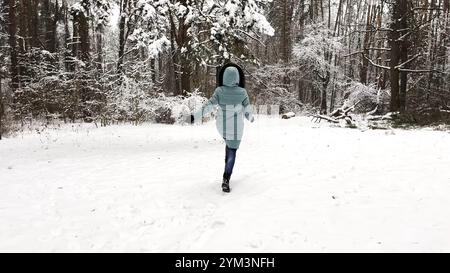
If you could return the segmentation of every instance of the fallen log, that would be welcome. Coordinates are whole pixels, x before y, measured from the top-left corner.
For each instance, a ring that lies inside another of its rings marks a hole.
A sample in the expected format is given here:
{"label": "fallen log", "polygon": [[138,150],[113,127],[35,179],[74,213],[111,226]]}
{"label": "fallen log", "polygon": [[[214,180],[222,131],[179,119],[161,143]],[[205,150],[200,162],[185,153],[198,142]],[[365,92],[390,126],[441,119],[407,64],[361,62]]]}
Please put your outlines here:
{"label": "fallen log", "polygon": [[314,115],[312,121],[317,122],[315,123],[320,123],[321,120],[325,120],[329,122],[335,123],[339,123],[339,120],[336,119],[328,116],[317,114],[318,115]]}
{"label": "fallen log", "polygon": [[368,116],[367,117],[366,119],[369,121],[386,120],[392,120],[398,117],[399,112],[390,112],[384,115],[380,115]]}
{"label": "fallen log", "polygon": [[354,110],[356,105],[357,105],[361,102],[359,101],[350,107],[343,107],[339,108],[332,112],[329,116],[325,115],[319,114],[314,115],[312,121],[317,122],[315,123],[320,123],[321,120],[325,120],[332,123],[339,123],[339,120],[344,119],[349,126],[354,126],[353,119],[349,114],[349,112]]}

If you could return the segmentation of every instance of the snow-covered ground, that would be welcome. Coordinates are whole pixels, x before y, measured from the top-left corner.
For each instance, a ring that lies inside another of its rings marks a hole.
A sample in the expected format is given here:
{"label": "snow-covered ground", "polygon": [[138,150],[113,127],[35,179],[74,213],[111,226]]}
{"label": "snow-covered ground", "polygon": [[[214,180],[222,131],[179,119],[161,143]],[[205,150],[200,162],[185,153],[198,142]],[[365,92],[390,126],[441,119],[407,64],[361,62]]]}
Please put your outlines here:
{"label": "snow-covered ground", "polygon": [[103,251],[197,252],[273,252],[450,251],[450,134],[446,132],[423,130],[364,131],[352,129],[331,128],[326,124],[312,124],[307,117],[290,119],[259,118],[254,124],[247,124],[231,182],[232,192],[224,195],[220,188],[224,157],[224,145],[212,123],[198,126],[170,126],[150,124],[139,126],[113,126],[95,129],[93,125],[67,125],[61,129],[21,135],[0,141],[0,251]]}

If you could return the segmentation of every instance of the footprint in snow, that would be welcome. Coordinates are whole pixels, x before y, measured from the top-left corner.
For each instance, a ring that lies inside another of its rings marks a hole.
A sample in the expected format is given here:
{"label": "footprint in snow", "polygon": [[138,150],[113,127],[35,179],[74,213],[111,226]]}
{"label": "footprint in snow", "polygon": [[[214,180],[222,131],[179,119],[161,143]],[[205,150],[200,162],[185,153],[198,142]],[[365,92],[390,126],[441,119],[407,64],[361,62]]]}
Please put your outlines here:
{"label": "footprint in snow", "polygon": [[149,220],[144,220],[143,222],[143,226],[150,226],[155,224],[155,220],[153,219]]}
{"label": "footprint in snow", "polygon": [[255,249],[256,249],[260,247],[260,244],[257,242],[250,242],[247,244],[250,248]]}
{"label": "footprint in snow", "polygon": [[214,221],[211,226],[213,228],[218,228],[224,226],[225,226],[225,222],[221,221]]}

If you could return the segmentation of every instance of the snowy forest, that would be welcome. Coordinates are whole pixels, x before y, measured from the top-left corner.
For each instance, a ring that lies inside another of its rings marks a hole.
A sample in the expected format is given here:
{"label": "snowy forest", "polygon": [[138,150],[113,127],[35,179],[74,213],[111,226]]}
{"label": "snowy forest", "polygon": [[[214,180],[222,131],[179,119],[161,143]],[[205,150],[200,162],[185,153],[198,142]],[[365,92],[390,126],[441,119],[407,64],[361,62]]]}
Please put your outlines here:
{"label": "snowy forest", "polygon": [[245,67],[250,97],[254,105],[280,105],[280,112],[295,112],[329,114],[337,109],[353,107],[352,111],[380,115],[399,112],[407,122],[424,123],[448,119],[450,108],[450,0],[242,0],[113,0],[0,0],[0,115],[3,133],[38,120],[54,120],[95,122],[104,125],[123,121],[137,124],[147,121],[170,123],[179,122],[182,111],[193,101],[200,101],[214,92],[216,68],[229,61]]}
{"label": "snowy forest", "polygon": [[[0,0],[0,252],[387,252],[450,252],[450,140],[450,0]],[[212,105],[221,110],[202,115]]]}

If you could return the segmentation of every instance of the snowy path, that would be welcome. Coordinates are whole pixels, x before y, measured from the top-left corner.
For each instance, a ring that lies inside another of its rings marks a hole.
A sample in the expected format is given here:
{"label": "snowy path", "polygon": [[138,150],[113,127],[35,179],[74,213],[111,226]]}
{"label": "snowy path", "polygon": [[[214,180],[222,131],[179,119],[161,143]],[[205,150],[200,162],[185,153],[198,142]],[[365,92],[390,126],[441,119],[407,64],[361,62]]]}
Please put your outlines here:
{"label": "snowy path", "polygon": [[89,125],[24,135],[0,141],[0,251],[131,251],[186,252],[211,251],[217,252],[390,251],[450,251],[450,134],[446,132],[426,131],[363,131],[314,125],[304,117],[290,120],[262,119],[246,127],[231,183],[232,194],[224,194],[220,191],[224,146],[217,134],[213,123],[200,126],[165,126],[161,125],[121,126],[94,129]]}

